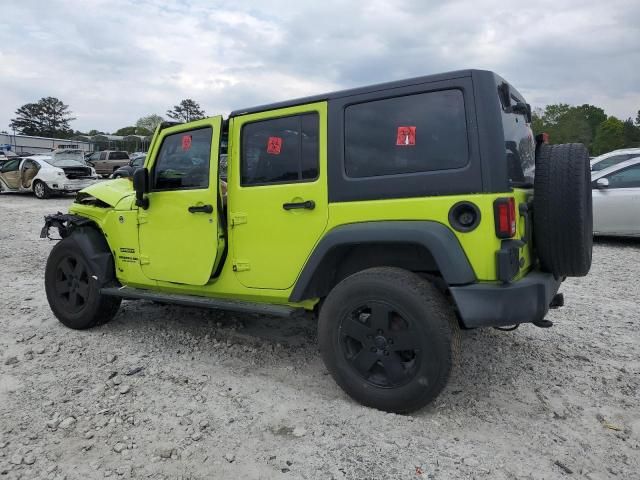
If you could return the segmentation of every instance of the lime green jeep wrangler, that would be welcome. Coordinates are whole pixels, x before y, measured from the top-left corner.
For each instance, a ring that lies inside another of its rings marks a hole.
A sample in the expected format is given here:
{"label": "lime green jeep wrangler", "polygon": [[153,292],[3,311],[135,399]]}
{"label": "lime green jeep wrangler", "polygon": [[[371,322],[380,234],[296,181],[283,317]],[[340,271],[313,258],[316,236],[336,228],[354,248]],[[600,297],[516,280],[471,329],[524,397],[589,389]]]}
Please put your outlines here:
{"label": "lime green jeep wrangler", "polygon": [[[69,213],[46,216],[43,237],[55,226],[63,239],[52,250],[45,269],[46,294],[53,313],[68,327],[81,330],[112,320],[124,298],[282,316],[317,314],[319,347],[326,366],[338,384],[358,402],[387,411],[408,412],[430,403],[446,385],[454,359],[459,328],[502,327],[528,322],[542,327],[552,324],[544,318],[549,308],[563,304],[558,289],[565,276],[584,276],[590,268],[592,240],[591,194],[588,153],[582,144],[549,145],[531,132],[531,109],[518,91],[493,72],[470,70],[433,75],[235,111],[226,120],[219,116],[184,124],[163,124],[156,130],[144,167],[135,171],[132,179],[109,180],[80,191]],[[226,189],[220,179],[219,162],[222,155],[228,164]]]}

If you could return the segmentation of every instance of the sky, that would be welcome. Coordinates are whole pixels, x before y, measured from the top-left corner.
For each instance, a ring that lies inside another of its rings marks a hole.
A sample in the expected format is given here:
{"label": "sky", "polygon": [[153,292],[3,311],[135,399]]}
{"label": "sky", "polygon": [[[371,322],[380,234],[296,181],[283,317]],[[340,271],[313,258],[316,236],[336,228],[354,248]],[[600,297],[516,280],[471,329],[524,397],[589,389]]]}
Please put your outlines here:
{"label": "sky", "polygon": [[594,104],[622,119],[635,118],[640,106],[640,0],[570,0],[538,1],[472,0],[452,1],[406,0],[361,2],[284,0],[241,1],[187,0],[70,0],[66,1],[0,0],[0,130],[7,130],[17,107],[50,95],[67,102],[75,118],[72,129],[112,132],[154,112],[161,115],[184,98],[196,99],[208,115],[228,114],[231,110],[340,89],[453,70],[472,68],[494,70],[515,86],[535,108],[551,103]]}

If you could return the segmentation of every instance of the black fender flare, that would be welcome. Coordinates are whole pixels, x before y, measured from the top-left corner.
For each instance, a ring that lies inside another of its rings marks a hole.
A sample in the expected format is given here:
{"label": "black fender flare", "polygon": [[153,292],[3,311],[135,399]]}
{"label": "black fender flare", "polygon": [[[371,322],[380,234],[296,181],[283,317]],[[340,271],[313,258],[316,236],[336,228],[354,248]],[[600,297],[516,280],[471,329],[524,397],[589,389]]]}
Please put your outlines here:
{"label": "black fender flare", "polygon": [[97,281],[100,287],[111,286],[116,278],[115,271],[114,258],[106,238],[94,221],[82,216],[59,213],[45,217],[45,225],[41,232],[41,238],[48,237],[50,227],[57,227],[63,242],[73,242],[82,252],[88,262],[95,280]]}
{"label": "black fender flare", "polygon": [[297,302],[318,296],[315,281],[323,266],[323,262],[330,257],[332,251],[337,247],[352,245],[401,243],[423,246],[431,253],[444,280],[449,285],[465,285],[476,281],[475,274],[458,239],[449,227],[434,221],[377,221],[350,224],[339,226],[326,233],[310,256],[296,282],[289,298],[289,302]]}

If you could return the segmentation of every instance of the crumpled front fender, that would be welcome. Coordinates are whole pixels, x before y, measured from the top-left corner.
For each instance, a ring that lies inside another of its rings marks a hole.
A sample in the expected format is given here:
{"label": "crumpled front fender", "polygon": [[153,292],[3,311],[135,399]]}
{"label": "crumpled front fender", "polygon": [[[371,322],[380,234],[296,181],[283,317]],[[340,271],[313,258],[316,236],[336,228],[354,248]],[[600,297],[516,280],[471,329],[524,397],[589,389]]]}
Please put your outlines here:
{"label": "crumpled front fender", "polygon": [[61,238],[65,238],[70,235],[74,228],[77,227],[94,223],[93,221],[85,217],[69,214],[58,213],[44,216],[45,224],[42,229],[40,234],[40,238],[47,238],[52,239],[49,235],[50,228],[53,227],[57,228]]}

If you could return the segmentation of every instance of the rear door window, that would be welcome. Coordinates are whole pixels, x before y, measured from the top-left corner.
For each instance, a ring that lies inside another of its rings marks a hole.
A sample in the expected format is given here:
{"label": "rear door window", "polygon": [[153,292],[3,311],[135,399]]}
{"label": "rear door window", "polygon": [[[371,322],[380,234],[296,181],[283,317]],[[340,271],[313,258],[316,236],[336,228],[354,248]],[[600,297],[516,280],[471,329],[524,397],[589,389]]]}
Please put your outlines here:
{"label": "rear door window", "polygon": [[304,114],[258,121],[245,124],[242,129],[241,152],[241,186],[247,186],[312,181],[318,177],[319,155],[319,122],[317,113]]}
{"label": "rear door window", "polygon": [[345,170],[348,177],[359,178],[454,169],[463,167],[469,162],[469,154],[463,93],[459,90],[451,89],[372,101],[348,106],[345,110]]}

